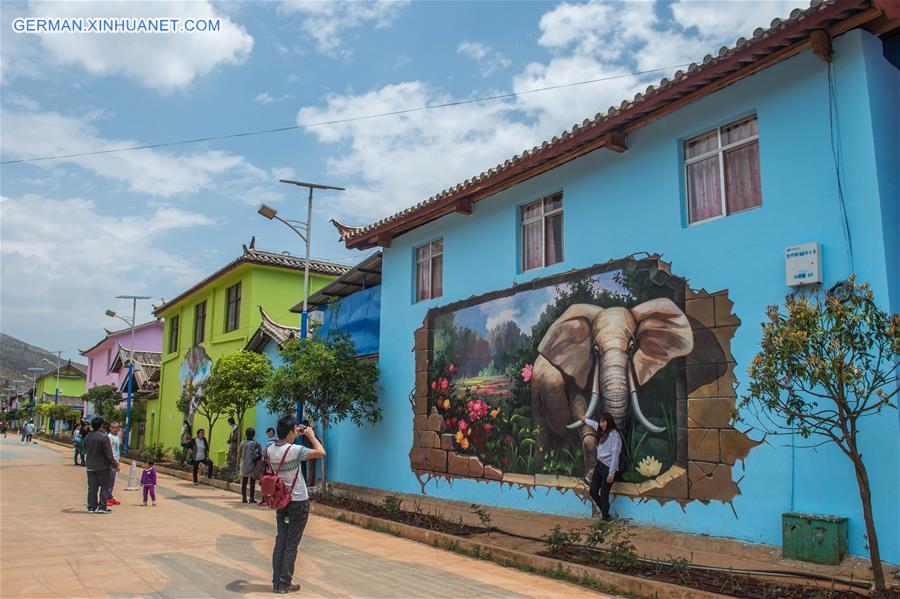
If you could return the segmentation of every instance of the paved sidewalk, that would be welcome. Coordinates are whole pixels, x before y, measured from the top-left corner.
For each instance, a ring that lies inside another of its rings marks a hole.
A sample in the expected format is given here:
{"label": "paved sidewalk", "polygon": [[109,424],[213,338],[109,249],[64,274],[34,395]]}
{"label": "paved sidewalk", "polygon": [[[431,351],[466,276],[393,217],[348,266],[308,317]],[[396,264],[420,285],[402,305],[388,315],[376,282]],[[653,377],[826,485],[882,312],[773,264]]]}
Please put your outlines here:
{"label": "paved sidewalk", "polygon": [[[241,504],[238,495],[160,475],[157,507],[140,507],[139,491],[125,491],[128,473],[124,467],[118,478],[116,496],[124,503],[107,516],[85,513],[85,469],[72,466],[71,452],[61,447],[42,444],[25,446],[11,435],[0,442],[0,597],[269,597],[274,520],[271,510]],[[605,597],[577,586],[529,574],[312,515],[300,546],[297,574],[303,588],[297,597]]]}

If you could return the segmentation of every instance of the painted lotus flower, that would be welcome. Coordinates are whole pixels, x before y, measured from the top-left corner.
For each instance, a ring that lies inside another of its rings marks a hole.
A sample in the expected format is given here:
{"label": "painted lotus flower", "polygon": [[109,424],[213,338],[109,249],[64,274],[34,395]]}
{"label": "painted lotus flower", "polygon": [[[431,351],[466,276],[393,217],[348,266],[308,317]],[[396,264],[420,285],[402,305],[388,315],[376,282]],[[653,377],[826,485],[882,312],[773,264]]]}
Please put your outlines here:
{"label": "painted lotus flower", "polygon": [[643,476],[648,478],[652,478],[658,476],[663,465],[653,456],[647,456],[640,461],[636,467],[637,472]]}
{"label": "painted lotus flower", "polygon": [[533,371],[533,364],[525,364],[521,370],[521,374],[522,378],[525,383],[529,383],[532,377]]}

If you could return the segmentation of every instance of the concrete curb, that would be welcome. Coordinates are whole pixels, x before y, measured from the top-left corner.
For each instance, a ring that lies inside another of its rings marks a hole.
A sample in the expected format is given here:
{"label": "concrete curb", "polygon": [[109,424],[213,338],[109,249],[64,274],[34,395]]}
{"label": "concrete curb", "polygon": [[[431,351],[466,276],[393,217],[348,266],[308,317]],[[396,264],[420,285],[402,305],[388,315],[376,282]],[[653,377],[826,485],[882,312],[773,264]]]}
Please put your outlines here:
{"label": "concrete curb", "polygon": [[[486,559],[507,567],[513,567],[587,586],[586,582],[608,588],[611,592],[663,599],[719,599],[722,595],[599,569],[514,550],[483,542],[344,510],[313,502],[311,508],[314,514],[343,522],[394,535],[442,549],[449,550],[480,559]],[[240,493],[240,484],[199,476],[199,483],[235,493]],[[192,482],[192,473],[157,465],[156,469],[159,473]],[[129,458],[121,458],[121,463],[130,465],[133,461],[140,466],[143,462]],[[46,442],[65,447],[70,444],[45,438]]]}

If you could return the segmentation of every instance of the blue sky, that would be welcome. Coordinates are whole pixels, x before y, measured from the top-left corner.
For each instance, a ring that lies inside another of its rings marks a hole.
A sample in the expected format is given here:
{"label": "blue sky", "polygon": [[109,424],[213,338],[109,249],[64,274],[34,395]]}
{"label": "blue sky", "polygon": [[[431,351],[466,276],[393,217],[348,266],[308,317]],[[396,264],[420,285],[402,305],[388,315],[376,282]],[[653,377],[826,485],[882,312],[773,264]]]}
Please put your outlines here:
{"label": "blue sky", "polygon": [[[150,2],[4,3],[0,4],[2,74],[0,152],[4,160],[83,152],[346,118],[695,62],[803,3],[779,1],[671,1],[567,3],[539,2]],[[677,69],[671,69],[497,101],[267,135],[149,150],[3,166],[0,181],[0,317],[3,332],[74,358],[116,323],[102,314],[107,307],[126,311],[116,294],[140,294],[169,299],[238,255],[253,234],[261,248],[302,254],[301,242],[284,227],[255,215],[259,202],[272,203],[284,216],[304,217],[304,193],[276,182],[283,177],[341,185],[349,190],[319,195],[313,222],[313,255],[352,264],[364,255],[344,249],[327,220],[333,216],[349,224],[365,224],[424,199],[627,99]],[[219,18],[220,32],[157,34],[13,34],[10,24],[19,17],[99,17]],[[139,319],[150,318],[148,304]]]}

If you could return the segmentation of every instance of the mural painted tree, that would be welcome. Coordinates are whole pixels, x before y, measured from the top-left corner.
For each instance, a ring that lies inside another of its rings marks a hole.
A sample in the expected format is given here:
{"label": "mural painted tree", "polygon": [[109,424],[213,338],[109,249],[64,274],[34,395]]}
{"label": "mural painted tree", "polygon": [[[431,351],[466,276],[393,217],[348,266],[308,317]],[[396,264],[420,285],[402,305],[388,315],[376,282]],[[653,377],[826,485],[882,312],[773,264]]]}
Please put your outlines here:
{"label": "mural painted tree", "polygon": [[762,350],[754,359],[749,369],[751,380],[748,392],[739,405],[753,416],[752,426],[770,435],[786,434],[819,441],[812,446],[833,444],[852,462],[858,485],[877,595],[886,595],[886,588],[872,508],[870,479],[860,450],[861,419],[895,407],[894,399],[898,392],[898,360],[900,356],[900,316],[880,310],[867,283],[859,284],[851,277],[827,293],[818,293],[811,297],[787,296],[783,310],[773,305],[767,309],[768,321],[763,324]]}

